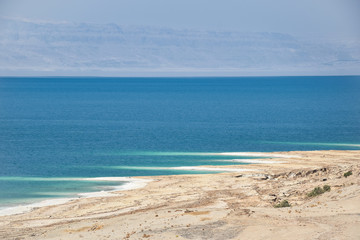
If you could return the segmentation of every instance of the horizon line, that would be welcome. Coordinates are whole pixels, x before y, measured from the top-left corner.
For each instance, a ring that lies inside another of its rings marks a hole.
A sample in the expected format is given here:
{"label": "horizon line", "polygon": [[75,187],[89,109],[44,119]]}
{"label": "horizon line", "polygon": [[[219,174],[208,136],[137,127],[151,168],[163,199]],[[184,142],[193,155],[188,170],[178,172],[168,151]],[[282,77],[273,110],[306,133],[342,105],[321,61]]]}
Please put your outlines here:
{"label": "horizon line", "polygon": [[216,76],[212,75],[193,75],[173,76],[169,75],[169,76],[119,76],[94,75],[3,75],[5,76],[0,75],[0,78],[253,78],[262,77],[266,78],[267,77],[360,77],[360,74],[343,74],[345,75],[338,74],[320,75],[314,74],[316,75],[228,75],[230,76],[224,75],[220,75]]}

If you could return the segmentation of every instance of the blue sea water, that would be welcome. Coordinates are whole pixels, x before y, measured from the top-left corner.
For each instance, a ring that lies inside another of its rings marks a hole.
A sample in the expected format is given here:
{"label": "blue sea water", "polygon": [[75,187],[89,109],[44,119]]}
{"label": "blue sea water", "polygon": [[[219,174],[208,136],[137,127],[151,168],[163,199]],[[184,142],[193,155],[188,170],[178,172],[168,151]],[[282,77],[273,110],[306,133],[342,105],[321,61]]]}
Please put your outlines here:
{"label": "blue sea water", "polygon": [[360,149],[360,76],[355,76],[318,77],[248,77],[184,78],[102,78],[82,77],[0,78],[0,206],[15,205],[48,198],[72,196],[76,193],[97,191],[121,184],[117,182],[84,181],[80,178],[165,175],[200,172],[174,170],[170,167],[185,166],[234,164],[233,162],[221,161],[240,157],[211,154],[222,152],[281,151],[331,149]]}

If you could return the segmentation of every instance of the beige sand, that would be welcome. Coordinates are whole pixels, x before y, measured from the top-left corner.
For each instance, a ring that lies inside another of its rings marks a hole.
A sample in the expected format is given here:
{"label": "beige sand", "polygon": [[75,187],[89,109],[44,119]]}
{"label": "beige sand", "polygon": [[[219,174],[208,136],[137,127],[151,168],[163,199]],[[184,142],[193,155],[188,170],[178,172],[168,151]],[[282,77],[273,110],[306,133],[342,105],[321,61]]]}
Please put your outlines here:
{"label": "beige sand", "polygon": [[[295,239],[360,239],[360,151],[313,151],[309,152],[289,152],[273,153],[292,156],[288,158],[274,158],[270,160],[276,163],[229,166],[223,167],[234,169],[241,168],[250,170],[242,172],[229,172],[220,174],[144,177],[142,179],[154,179],[147,186],[138,189],[122,191],[117,195],[105,197],[82,198],[59,205],[38,208],[28,213],[0,217],[0,239],[157,239]],[[313,187],[331,185],[331,191],[312,198],[305,196]],[[293,206],[285,208],[273,208],[274,204],[286,199]],[[350,169],[353,174],[346,178],[342,175]]]}

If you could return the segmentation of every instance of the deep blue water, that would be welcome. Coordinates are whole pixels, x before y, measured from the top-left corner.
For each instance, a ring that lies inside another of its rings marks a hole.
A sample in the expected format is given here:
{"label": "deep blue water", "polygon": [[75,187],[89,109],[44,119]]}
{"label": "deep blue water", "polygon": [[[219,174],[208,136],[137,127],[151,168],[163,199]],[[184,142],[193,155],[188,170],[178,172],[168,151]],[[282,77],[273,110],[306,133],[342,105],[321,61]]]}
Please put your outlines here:
{"label": "deep blue water", "polygon": [[329,77],[281,77],[187,78],[60,78],[0,78],[0,205],[25,202],[33,199],[66,196],[71,193],[93,191],[110,183],[75,181],[66,178],[154,175],[190,173],[166,168],[180,166],[234,164],[221,160],[234,158],[199,153],[306,150],[329,149],[360,149],[360,76],[355,76]]}

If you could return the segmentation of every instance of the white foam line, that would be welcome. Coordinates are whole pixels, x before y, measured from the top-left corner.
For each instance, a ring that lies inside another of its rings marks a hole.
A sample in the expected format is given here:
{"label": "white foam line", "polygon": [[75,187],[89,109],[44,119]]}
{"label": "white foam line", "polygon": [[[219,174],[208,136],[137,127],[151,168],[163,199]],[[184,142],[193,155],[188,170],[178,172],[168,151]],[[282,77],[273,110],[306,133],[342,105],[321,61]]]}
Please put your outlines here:
{"label": "white foam line", "polygon": [[14,215],[17,214],[28,212],[36,208],[48,206],[58,205],[63,204],[75,199],[76,198],[57,198],[59,199],[54,199],[44,200],[39,202],[26,205],[22,205],[14,207],[10,207],[6,208],[0,210],[0,216]]}
{"label": "white foam line", "polygon": [[[119,186],[114,187],[112,190],[108,191],[91,192],[87,193],[82,193],[76,194],[79,196],[88,198],[93,197],[106,197],[116,196],[120,195],[115,193],[115,192],[120,191],[131,190],[140,188],[145,187],[148,183],[152,181],[153,180],[147,179],[135,179],[123,177],[99,177],[91,181],[129,181],[124,184]],[[87,180],[89,179],[84,179]]]}
{"label": "white foam line", "polygon": [[247,163],[251,163],[266,164],[283,163],[285,162],[283,161],[276,161],[264,160],[248,159],[232,159],[228,160],[219,160],[217,161],[226,162],[232,162]]}
{"label": "white foam line", "polygon": [[360,144],[354,143],[326,143],[308,142],[279,142],[265,141],[265,143],[278,144],[298,145],[313,145],[318,146],[316,145],[323,146],[343,146],[356,147],[360,147]]}
{"label": "white foam line", "polygon": [[[76,178],[76,180],[89,181],[126,181],[126,183],[122,185],[115,187],[109,191],[102,191],[86,193],[80,193],[76,195],[83,198],[100,197],[105,197],[120,196],[114,192],[120,191],[136,189],[144,187],[153,180],[149,179],[135,179],[128,177],[99,177],[97,178]],[[34,209],[47,206],[51,206],[63,204],[74,200],[79,198],[59,198],[55,199],[51,199],[45,200],[35,203],[13,207],[3,208],[5,209],[0,209],[0,216],[5,216],[18,214],[28,212]]]}
{"label": "white foam line", "polygon": [[256,171],[256,169],[244,169],[226,168],[222,168],[204,167],[196,167],[188,166],[185,166],[181,167],[175,167],[171,169],[181,170],[185,170],[202,171],[208,171],[225,172],[237,172],[252,171]]}
{"label": "white foam line", "polygon": [[148,182],[152,180],[142,179],[137,179],[130,177],[95,177],[93,178],[79,178],[75,180],[84,181],[109,181],[114,182],[118,181],[133,182]]}
{"label": "white foam line", "polygon": [[269,157],[286,158],[301,158],[301,156],[297,155],[278,154],[268,153],[263,153],[245,152],[225,152],[221,153],[216,153],[213,155],[217,155],[234,156],[246,156],[263,157]]}
{"label": "white foam line", "polygon": [[23,181],[105,181],[110,181],[114,182],[121,181],[143,181],[139,179],[134,179],[130,177],[103,177],[83,178],[56,178],[38,177],[0,177],[0,180],[4,180]]}
{"label": "white foam line", "polygon": [[[137,169],[150,170],[148,169],[155,170],[164,170],[183,171],[205,171],[224,172],[237,172],[250,171],[247,169],[243,169],[225,168],[208,167],[194,166],[182,166],[178,167],[150,167],[152,168],[146,167],[134,167]],[[121,168],[130,169],[134,169],[131,167],[123,167]]]}
{"label": "white foam line", "polygon": [[115,188],[112,192],[119,191],[129,190],[141,188],[145,187],[148,183],[154,181],[150,179],[132,179],[129,181],[128,179],[128,182]]}

